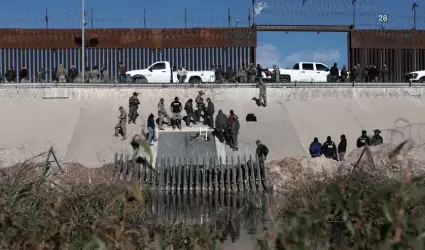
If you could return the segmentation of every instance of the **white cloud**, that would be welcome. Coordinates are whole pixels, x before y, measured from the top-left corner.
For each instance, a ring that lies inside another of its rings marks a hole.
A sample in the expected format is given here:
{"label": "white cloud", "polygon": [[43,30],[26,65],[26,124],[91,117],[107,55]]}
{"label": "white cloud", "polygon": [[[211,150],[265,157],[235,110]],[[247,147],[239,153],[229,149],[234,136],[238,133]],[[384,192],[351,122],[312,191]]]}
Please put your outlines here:
{"label": "white cloud", "polygon": [[339,50],[333,49],[329,50],[325,49],[320,49],[308,51],[302,51],[290,54],[290,55],[283,57],[276,47],[271,44],[265,44],[257,47],[257,63],[258,63],[265,67],[271,67],[275,64],[282,68],[289,68],[293,66],[296,62],[305,61],[316,62],[320,62],[326,64],[330,66],[334,63],[339,61],[341,57]]}
{"label": "white cloud", "polygon": [[254,6],[254,15],[257,16],[265,9],[269,7],[268,6],[267,2],[256,2]]}

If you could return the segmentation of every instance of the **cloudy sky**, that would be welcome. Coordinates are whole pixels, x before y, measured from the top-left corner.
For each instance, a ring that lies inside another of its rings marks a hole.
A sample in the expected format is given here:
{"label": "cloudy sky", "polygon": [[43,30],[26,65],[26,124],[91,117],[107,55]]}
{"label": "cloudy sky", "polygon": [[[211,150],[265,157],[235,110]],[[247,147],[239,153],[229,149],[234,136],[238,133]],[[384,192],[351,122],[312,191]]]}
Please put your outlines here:
{"label": "cloudy sky", "polygon": [[[171,28],[184,27],[184,13],[186,7],[188,27],[229,27],[228,8],[231,13],[230,26],[248,26],[248,15],[249,9],[252,5],[252,0],[237,0],[233,1],[223,0],[160,0],[152,1],[130,0],[85,0],[89,15],[88,19],[90,24],[90,10],[93,9],[93,23],[95,28],[139,28],[144,26],[144,9],[146,9],[146,27],[151,28]],[[315,61],[324,63],[329,65],[335,62],[341,65],[347,63],[347,35],[342,33],[305,33],[263,32],[258,34],[258,62],[267,67],[277,64],[283,67],[291,67],[296,61]],[[288,25],[305,24],[319,24],[328,25],[335,24],[348,25],[352,24],[353,14],[352,0],[255,0],[255,20],[257,24],[284,24]],[[44,28],[44,9],[48,8],[50,28],[79,28],[81,23],[81,2],[65,0],[21,0],[19,1],[7,1],[2,4],[4,10],[0,16],[0,25],[4,28]],[[407,0],[356,0],[356,27],[360,29],[380,28],[391,29],[410,29],[412,25],[412,9],[413,1]],[[418,0],[417,28],[425,28],[425,7]]]}

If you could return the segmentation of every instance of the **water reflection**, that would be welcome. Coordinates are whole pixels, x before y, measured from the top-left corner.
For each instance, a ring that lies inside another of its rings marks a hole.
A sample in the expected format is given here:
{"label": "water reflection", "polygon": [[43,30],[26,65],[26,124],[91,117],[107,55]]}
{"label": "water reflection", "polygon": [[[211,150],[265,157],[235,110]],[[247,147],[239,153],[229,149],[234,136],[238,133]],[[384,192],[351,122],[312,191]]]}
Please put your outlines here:
{"label": "water reflection", "polygon": [[204,192],[198,193],[177,192],[173,193],[145,193],[146,201],[147,215],[152,221],[172,222],[178,220],[187,225],[192,224],[219,225],[224,233],[228,233],[234,241],[240,237],[242,227],[242,233],[255,234],[263,230],[267,223],[267,213],[269,206],[269,194],[262,192]]}

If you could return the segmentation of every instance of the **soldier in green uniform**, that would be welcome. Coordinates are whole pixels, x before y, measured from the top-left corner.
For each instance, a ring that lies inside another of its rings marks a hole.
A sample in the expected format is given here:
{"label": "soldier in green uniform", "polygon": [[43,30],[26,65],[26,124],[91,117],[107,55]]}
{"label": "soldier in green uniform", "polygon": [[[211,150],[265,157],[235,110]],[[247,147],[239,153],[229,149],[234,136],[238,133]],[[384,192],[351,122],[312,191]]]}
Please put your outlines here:
{"label": "soldier in green uniform", "polygon": [[124,140],[126,140],[126,128],[127,114],[123,107],[119,107],[120,114],[118,118],[119,119],[118,123],[115,127],[115,132],[114,136],[118,137],[119,133],[120,135],[121,133],[123,141]]}

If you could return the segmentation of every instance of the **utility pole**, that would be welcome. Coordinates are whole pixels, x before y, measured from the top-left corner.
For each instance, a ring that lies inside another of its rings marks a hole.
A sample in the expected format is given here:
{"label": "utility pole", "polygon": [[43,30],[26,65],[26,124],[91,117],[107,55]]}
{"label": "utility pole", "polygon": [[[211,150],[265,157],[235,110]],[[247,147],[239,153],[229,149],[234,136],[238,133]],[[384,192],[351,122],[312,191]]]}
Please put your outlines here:
{"label": "utility pole", "polygon": [[255,0],[252,0],[252,22],[254,26],[255,24]]}
{"label": "utility pole", "polygon": [[93,8],[91,8],[90,23],[91,21],[91,29],[95,28],[94,27],[93,23],[94,23]]}
{"label": "utility pole", "polygon": [[228,25],[230,29],[231,27],[231,11],[229,7],[228,9]]}
{"label": "utility pole", "polygon": [[184,11],[184,18],[185,28],[187,28],[187,8],[185,8]]}
{"label": "utility pole", "polygon": [[82,37],[82,41],[81,50],[82,48],[81,55],[81,68],[82,82],[84,82],[85,66],[85,27],[86,23],[85,19],[87,15],[87,13],[85,10],[85,0],[82,0],[82,25],[81,29]]}
{"label": "utility pole", "polygon": [[144,28],[146,28],[146,8],[144,8],[144,22],[143,20],[144,24]]}
{"label": "utility pole", "polygon": [[419,6],[415,3],[414,2],[412,7],[413,15],[413,30],[416,30],[416,20],[417,22],[416,10],[418,7]]}
{"label": "utility pole", "polygon": [[355,27],[356,21],[356,0],[352,0],[353,13],[352,22],[353,28]]}
{"label": "utility pole", "polygon": [[48,17],[48,10],[46,7],[45,12],[45,28],[48,29],[49,20]]}
{"label": "utility pole", "polygon": [[[417,17],[416,14],[416,10],[418,7],[418,6],[415,1],[412,7],[413,15],[413,30],[416,30],[416,21]],[[416,61],[417,63],[417,50],[415,49],[413,49],[413,54],[412,58],[413,62],[413,69],[414,71],[417,70],[417,69],[416,65],[417,67]]]}
{"label": "utility pole", "polygon": [[252,9],[248,8],[248,22],[250,28],[251,26],[251,10]]}

